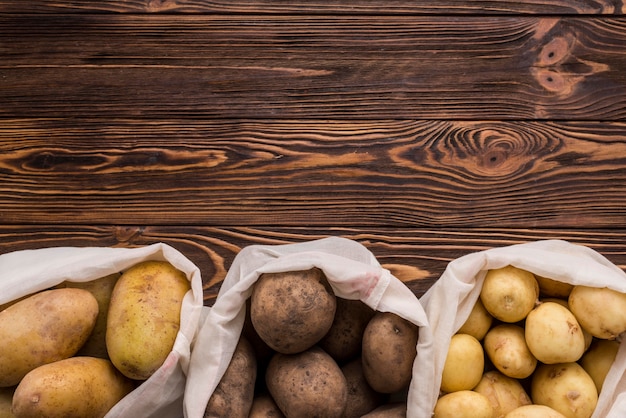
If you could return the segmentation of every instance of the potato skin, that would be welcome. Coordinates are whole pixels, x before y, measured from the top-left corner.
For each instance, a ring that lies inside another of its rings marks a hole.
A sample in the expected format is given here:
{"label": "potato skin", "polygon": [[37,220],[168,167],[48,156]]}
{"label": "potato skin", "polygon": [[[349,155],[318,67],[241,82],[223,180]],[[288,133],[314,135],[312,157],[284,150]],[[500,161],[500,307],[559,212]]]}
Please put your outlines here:
{"label": "potato skin", "polygon": [[132,379],[144,380],[151,376],[163,363],[171,351],[180,327],[180,315],[183,297],[190,289],[190,284],[184,273],[165,261],[147,261],[137,264],[124,272],[115,285],[110,302],[107,320],[106,343],[108,353],[112,362],[123,374]]}
{"label": "potato skin", "polygon": [[269,364],[266,373],[266,384],[271,395],[280,409],[287,418],[340,418],[346,408],[347,396],[347,382],[341,370],[334,360],[319,347],[315,346],[310,349],[296,354],[275,354]]}
{"label": "potato skin", "polygon": [[17,418],[45,417],[50,418],[101,418],[118,402],[135,387],[133,382],[121,374],[112,364],[109,360],[90,357],[73,357],[41,366],[28,373],[20,383],[16,389],[13,400],[13,412]]}
{"label": "potato skin", "polygon": [[259,395],[254,398],[250,412],[248,418],[284,418],[284,414],[280,410],[271,396],[267,394],[262,394],[264,395]]}
{"label": "potato skin", "polygon": [[18,302],[0,313],[0,383],[0,387],[15,386],[30,371],[42,365],[73,356],[87,340],[94,326],[98,312],[98,303],[90,292],[80,289],[55,289],[40,292]]}
{"label": "potato skin", "polygon": [[236,347],[229,365],[223,376],[209,400],[203,418],[248,418],[254,397],[254,393],[257,370],[257,364],[254,349],[245,337],[241,337]]}
{"label": "potato skin", "polygon": [[490,402],[487,397],[477,392],[469,390],[462,390],[441,396],[436,403],[433,413],[433,418],[492,418],[494,413]]}
{"label": "potato skin", "polygon": [[358,358],[343,366],[341,369],[346,379],[348,387],[348,394],[347,405],[342,418],[358,418],[372,411],[384,403],[386,396],[373,390],[367,382],[363,373],[362,359]]}
{"label": "potato skin", "polygon": [[395,314],[388,312],[376,312],[368,324],[363,336],[362,347],[362,353],[363,369],[366,380],[375,391],[382,393],[394,393],[408,386],[411,380],[413,363],[417,353],[416,348],[419,331],[417,326]]}
{"label": "potato skin", "polygon": [[261,275],[255,284],[251,297],[250,315],[252,323],[259,336],[275,351],[285,354],[294,354],[306,350],[319,342],[332,326],[336,310],[337,301],[332,289],[322,271],[316,267],[310,270],[275,273],[266,273]]}

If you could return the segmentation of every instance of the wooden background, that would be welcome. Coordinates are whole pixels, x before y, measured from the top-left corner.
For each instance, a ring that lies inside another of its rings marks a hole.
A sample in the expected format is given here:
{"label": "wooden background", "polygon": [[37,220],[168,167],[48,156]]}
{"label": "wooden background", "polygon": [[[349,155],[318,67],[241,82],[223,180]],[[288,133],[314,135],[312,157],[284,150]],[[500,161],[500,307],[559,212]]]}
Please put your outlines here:
{"label": "wooden background", "polygon": [[178,248],[201,268],[209,306],[236,253],[245,245],[300,242],[336,234],[362,242],[419,296],[441,275],[448,262],[469,252],[540,239],[559,238],[589,246],[626,269],[626,22],[623,2],[606,0],[512,1],[326,0],[322,2],[271,0],[221,1],[190,0],[0,1],[0,253],[49,246],[139,246],[161,241]]}

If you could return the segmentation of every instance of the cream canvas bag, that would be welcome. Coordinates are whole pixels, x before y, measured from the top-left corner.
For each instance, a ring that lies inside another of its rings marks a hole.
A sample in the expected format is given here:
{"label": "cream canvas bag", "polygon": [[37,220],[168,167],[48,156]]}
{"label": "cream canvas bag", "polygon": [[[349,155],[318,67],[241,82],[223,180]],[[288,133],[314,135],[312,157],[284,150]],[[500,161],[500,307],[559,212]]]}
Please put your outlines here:
{"label": "cream canvas bag", "polygon": [[0,255],[0,304],[14,300],[22,296],[46,289],[66,281],[85,282],[123,271],[137,263],[148,260],[157,260],[168,261],[186,274],[191,284],[191,289],[184,297],[181,314],[181,326],[171,352],[162,366],[148,379],[110,410],[106,418],[165,418],[183,417],[183,396],[191,353],[191,345],[197,333],[203,302],[202,281],[199,269],[181,253],[166,244],[159,243],[148,246],[136,248],[62,247],[17,251]]}
{"label": "cream canvas bag", "polygon": [[[534,242],[491,249],[466,255],[449,263],[441,278],[424,294],[420,300],[426,311],[430,325],[433,330],[433,340],[421,339],[418,343],[418,350],[432,354],[432,358],[422,356],[417,359],[417,375],[420,380],[433,383],[426,385],[420,385],[417,397],[421,417],[430,417],[439,394],[442,371],[451,337],[458,330],[468,317],[472,308],[478,299],[486,271],[510,265],[527,270],[535,274],[567,283],[598,287],[606,287],[622,292],[626,292],[626,273],[603,256],[589,248],[560,240],[545,240]],[[617,357],[604,383],[593,418],[623,418],[626,414],[626,349],[623,344],[619,350]],[[430,367],[425,361],[432,362]]]}
{"label": "cream canvas bag", "polygon": [[[336,295],[348,299],[359,299],[375,310],[392,312],[419,326],[421,334],[427,335],[430,331],[424,311],[415,295],[402,282],[381,266],[371,252],[360,244],[347,239],[333,237],[303,243],[272,246],[255,245],[244,248],[236,257],[221,287],[214,305],[207,313],[206,320],[199,332],[197,342],[192,353],[190,368],[185,395],[185,417],[190,418],[202,418],[209,399],[227,368],[242,330],[245,317],[245,302],[251,294],[253,285],[262,273],[295,271],[318,267],[325,273]],[[429,383],[412,381],[409,389],[408,410],[407,416],[411,418],[418,417],[413,410],[415,386]]]}

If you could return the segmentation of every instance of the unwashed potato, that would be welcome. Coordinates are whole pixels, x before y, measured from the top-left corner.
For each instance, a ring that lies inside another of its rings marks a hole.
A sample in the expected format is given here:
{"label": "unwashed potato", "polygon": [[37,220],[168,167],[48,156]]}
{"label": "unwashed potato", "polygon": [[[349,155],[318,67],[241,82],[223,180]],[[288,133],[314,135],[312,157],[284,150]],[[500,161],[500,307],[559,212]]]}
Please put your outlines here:
{"label": "unwashed potato", "polygon": [[488,398],[479,393],[468,390],[464,390],[446,394],[442,396],[437,400],[433,413],[433,418],[493,418],[493,410]]}
{"label": "unwashed potato", "polygon": [[543,405],[525,405],[514,410],[507,414],[504,418],[567,418],[562,414],[547,406]]}
{"label": "unwashed potato", "polygon": [[486,335],[483,342],[484,348],[487,355],[496,368],[502,373],[507,376],[518,379],[522,379],[531,375],[534,371],[537,365],[537,360],[530,351],[526,343],[524,330],[521,326],[505,323],[494,327]]}
{"label": "unwashed potato", "polygon": [[530,351],[537,360],[543,363],[550,364],[578,361],[585,351],[586,343],[583,331],[576,318],[569,309],[558,303],[552,302],[545,302],[540,304],[528,314],[524,326],[526,343]]}
{"label": "unwashed potato", "polygon": [[479,383],[473,390],[486,396],[493,408],[494,414],[494,418],[500,418],[513,410],[522,406],[531,404],[532,402],[519,380],[506,376],[497,370],[492,370],[485,373]]}
{"label": "unwashed potato", "polygon": [[548,406],[569,418],[590,418],[594,411],[598,400],[598,393],[593,380],[577,362],[549,365],[539,365],[532,378],[531,385],[531,397],[534,403]]}
{"label": "unwashed potato", "polygon": [[407,387],[411,381],[413,364],[417,353],[416,348],[418,339],[419,329],[415,324],[395,314],[388,312],[376,312],[368,324],[363,335],[362,352],[363,372],[368,383],[376,391],[382,393],[394,393]]}
{"label": "unwashed potato", "polygon": [[255,284],[251,297],[250,315],[253,326],[260,337],[275,351],[285,354],[293,354],[304,351],[316,344],[324,337],[331,327],[334,319],[337,302],[334,293],[323,272],[318,267],[309,270],[277,273],[266,273],[261,275]]}
{"label": "unwashed potato", "polygon": [[190,283],[185,274],[166,261],[146,261],[137,264],[125,271],[118,280],[111,296],[107,320],[106,345],[109,356],[114,365],[127,377],[138,380],[144,380],[151,376],[163,363],[172,349],[180,327],[180,317],[183,298],[190,289]]}
{"label": "unwashed potato", "polygon": [[8,387],[6,388],[0,388],[0,418],[15,418],[15,415],[11,411],[13,394],[16,387]]}
{"label": "unwashed potato", "polygon": [[383,404],[385,400],[385,396],[371,388],[364,376],[362,362],[359,357],[343,366],[341,369],[346,379],[348,390],[347,406],[341,418],[358,418],[372,411]]}
{"label": "unwashed potato", "polygon": [[575,286],[572,290],[569,297],[568,302],[570,309],[577,319],[583,328],[595,337],[605,339],[615,339],[617,336],[626,331],[626,294],[607,288],[599,288],[584,286]]}
{"label": "unwashed potato", "polygon": [[482,377],[484,370],[484,351],[482,346],[476,338],[467,334],[455,334],[451,338],[442,373],[441,390],[447,393],[465,390],[471,390],[478,384]]}
{"label": "unwashed potato", "polygon": [[222,378],[209,399],[204,415],[205,418],[248,418],[254,397],[255,384],[257,371],[257,364],[254,349],[243,335],[239,340],[229,364]]}
{"label": "unwashed potato", "polygon": [[493,316],[503,322],[514,323],[523,320],[534,307],[539,295],[539,288],[536,277],[530,272],[510,265],[502,268],[489,270],[486,275],[481,289],[480,298],[488,312]]}
{"label": "unwashed potato", "polygon": [[90,292],[80,289],[55,289],[37,293],[11,306],[0,313],[0,387],[15,386],[30,371],[42,365],[63,359],[75,355],[88,338],[94,326],[98,312],[98,303]]}
{"label": "unwashed potato", "polygon": [[284,415],[281,410],[280,410],[271,396],[267,394],[262,394],[264,395],[259,395],[254,398],[251,408],[250,413],[248,418],[284,418]]}
{"label": "unwashed potato", "polygon": [[337,297],[337,307],[332,325],[328,332],[320,341],[319,345],[340,364],[347,362],[361,355],[362,340],[365,329],[375,312],[374,310],[360,300],[350,300]]}
{"label": "unwashed potato", "polygon": [[288,418],[304,418],[311,417],[340,418],[346,408],[347,396],[347,382],[341,370],[335,361],[319,347],[315,346],[308,350],[295,354],[284,354],[278,353],[271,359],[266,372],[266,383],[270,394],[283,413]]}
{"label": "unwashed potato", "polygon": [[481,300],[479,298],[474,305],[469,316],[465,322],[457,332],[458,333],[471,335],[480,341],[482,340],[492,325],[493,321],[493,317],[485,308]]}
{"label": "unwashed potato", "polygon": [[598,339],[593,342],[588,351],[586,351],[580,361],[581,365],[593,380],[599,393],[601,390],[606,377],[615,360],[620,345],[621,344],[614,340],[608,340]]}
{"label": "unwashed potato", "polygon": [[362,418],[406,418],[407,407],[406,403],[392,403],[390,404],[384,405],[377,408],[369,413],[362,416]]}
{"label": "unwashed potato", "polygon": [[112,364],[109,360],[89,357],[73,357],[41,366],[33,370],[26,375],[17,387],[13,399],[13,412],[17,418],[31,418],[35,417],[58,418],[101,418],[118,402],[135,387],[133,382],[121,374]]}
{"label": "unwashed potato", "polygon": [[84,282],[64,282],[64,287],[86,289],[95,297],[98,303],[99,310],[95,325],[88,339],[78,352],[77,355],[103,358],[108,359],[108,353],[106,347],[106,332],[108,311],[112,292],[117,281],[121,274],[115,273],[92,281]]}

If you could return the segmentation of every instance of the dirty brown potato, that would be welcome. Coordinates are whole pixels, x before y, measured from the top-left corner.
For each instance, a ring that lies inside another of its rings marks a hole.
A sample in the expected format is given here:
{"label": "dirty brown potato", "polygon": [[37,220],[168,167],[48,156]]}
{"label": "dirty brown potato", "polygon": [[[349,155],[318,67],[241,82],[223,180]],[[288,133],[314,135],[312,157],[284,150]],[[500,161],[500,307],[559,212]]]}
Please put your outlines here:
{"label": "dirty brown potato", "polygon": [[253,348],[246,338],[241,336],[228,367],[209,400],[204,415],[205,418],[247,418],[250,412],[254,397],[255,383],[257,371],[257,364]]}
{"label": "dirty brown potato", "polygon": [[94,326],[98,313],[98,303],[90,292],[80,289],[55,289],[37,293],[5,309],[0,314],[0,387],[16,386],[26,374],[39,366],[73,356],[87,340]]}
{"label": "dirty brown potato", "polygon": [[317,268],[304,271],[262,274],[255,284],[251,297],[250,315],[252,323],[259,336],[275,351],[285,354],[292,354],[304,351],[316,344],[324,337],[331,327],[334,319],[337,302],[334,293],[322,271]]}
{"label": "dirty brown potato", "polygon": [[358,418],[372,411],[383,404],[386,399],[386,396],[373,390],[366,380],[363,371],[361,358],[360,357],[343,366],[342,371],[346,379],[348,387],[348,396],[347,405],[342,418]]}
{"label": "dirty brown potato", "polygon": [[395,314],[387,312],[377,312],[369,322],[364,333],[362,344],[362,353],[363,369],[366,380],[375,391],[382,393],[394,393],[407,387],[411,381],[413,363],[417,353],[416,348],[419,330],[417,326]]}
{"label": "dirty brown potato", "polygon": [[330,329],[320,342],[319,345],[340,364],[344,363],[360,356],[361,352],[363,334],[367,325],[375,313],[375,311],[360,300],[350,300],[337,297],[337,306],[334,320]]}
{"label": "dirty brown potato", "polygon": [[264,395],[259,395],[254,398],[250,412],[248,418],[284,418],[284,414],[280,410],[273,399],[269,394],[262,394]]}
{"label": "dirty brown potato", "polygon": [[335,361],[317,345],[308,350],[295,354],[285,354],[277,353],[270,361],[266,374],[266,381],[269,392],[284,415],[288,418],[341,418],[346,406],[348,391],[347,382],[341,370]]}
{"label": "dirty brown potato", "polygon": [[41,366],[33,370],[26,375],[17,387],[14,394],[12,406],[13,412],[17,418],[45,417],[50,418],[101,418],[118,402],[125,396],[134,389],[134,382],[121,374],[112,364],[109,360],[90,357],[73,357]]}

